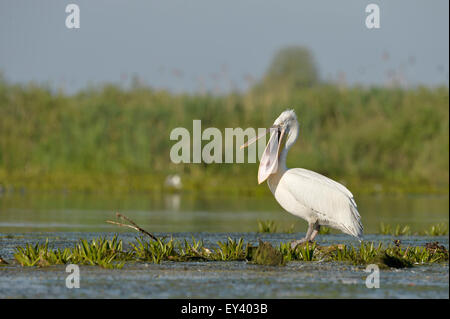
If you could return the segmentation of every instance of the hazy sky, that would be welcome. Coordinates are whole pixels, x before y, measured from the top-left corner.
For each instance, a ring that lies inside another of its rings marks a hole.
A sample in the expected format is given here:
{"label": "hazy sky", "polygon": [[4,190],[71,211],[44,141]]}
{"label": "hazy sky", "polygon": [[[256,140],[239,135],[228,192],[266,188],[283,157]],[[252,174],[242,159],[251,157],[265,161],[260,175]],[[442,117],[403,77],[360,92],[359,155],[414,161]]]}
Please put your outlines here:
{"label": "hazy sky", "polygon": [[[106,82],[129,83],[132,74],[137,75],[144,83],[159,88],[167,88],[177,92],[207,89],[223,92],[233,87],[244,89],[254,80],[262,76],[275,52],[281,47],[289,45],[304,45],[311,49],[317,61],[322,78],[330,80],[343,79],[349,84],[384,85],[394,76],[406,85],[436,85],[449,83],[449,4],[447,0],[346,1],[252,0],[162,0],[158,1],[140,0],[38,0],[0,0],[0,70],[6,79],[13,82],[36,81],[63,88],[70,93],[88,85],[99,84]],[[78,4],[81,12],[81,29],[67,29],[65,25],[66,15],[65,8],[68,3]],[[381,29],[367,29],[365,6],[374,2],[380,6]]]}

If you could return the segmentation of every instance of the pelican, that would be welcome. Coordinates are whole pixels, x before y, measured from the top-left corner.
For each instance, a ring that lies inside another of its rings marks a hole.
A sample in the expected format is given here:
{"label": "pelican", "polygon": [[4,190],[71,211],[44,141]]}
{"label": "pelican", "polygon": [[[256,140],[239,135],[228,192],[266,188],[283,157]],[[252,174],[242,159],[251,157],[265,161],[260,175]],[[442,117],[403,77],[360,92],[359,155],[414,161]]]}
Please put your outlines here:
{"label": "pelican", "polygon": [[289,150],[297,140],[299,133],[299,124],[294,110],[286,110],[276,119],[272,127],[267,129],[265,133],[250,140],[240,147],[244,148],[258,140],[270,131],[270,138],[261,158],[258,173],[258,183],[260,184],[266,180],[269,188],[277,201],[286,211],[307,221],[308,227],[305,237],[290,244],[293,249],[300,244],[313,241],[319,232],[321,226],[326,226],[336,229],[362,240],[363,227],[356,203],[351,192],[343,185],[331,179],[313,171],[302,168],[287,169],[286,164],[286,158]]}

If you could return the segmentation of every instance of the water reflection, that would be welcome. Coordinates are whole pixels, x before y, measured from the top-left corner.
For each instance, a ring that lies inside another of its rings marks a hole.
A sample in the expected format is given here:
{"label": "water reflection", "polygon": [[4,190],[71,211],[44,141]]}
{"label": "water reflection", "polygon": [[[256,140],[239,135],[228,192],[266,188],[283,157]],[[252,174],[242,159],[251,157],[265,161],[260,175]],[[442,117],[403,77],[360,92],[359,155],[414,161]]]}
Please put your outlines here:
{"label": "water reflection", "polygon": [[[251,198],[247,197],[210,197],[176,194],[134,195],[114,197],[98,195],[31,195],[0,196],[0,232],[57,231],[123,231],[119,228],[105,223],[105,220],[114,218],[114,213],[118,211],[128,216],[144,227],[156,232],[252,232],[257,230],[257,220],[274,220],[280,225],[279,229],[287,229],[291,224],[295,224],[295,231],[304,232],[307,224],[302,220],[282,210],[272,197]],[[365,228],[366,233],[376,232],[381,222],[391,224],[410,224],[413,231],[422,230],[433,224],[444,222],[448,224],[449,195],[423,195],[389,196],[385,195],[369,196],[356,197]]]}
{"label": "water reflection", "polygon": [[180,209],[181,195],[179,194],[168,194],[164,196],[165,208],[167,210],[177,211]]}

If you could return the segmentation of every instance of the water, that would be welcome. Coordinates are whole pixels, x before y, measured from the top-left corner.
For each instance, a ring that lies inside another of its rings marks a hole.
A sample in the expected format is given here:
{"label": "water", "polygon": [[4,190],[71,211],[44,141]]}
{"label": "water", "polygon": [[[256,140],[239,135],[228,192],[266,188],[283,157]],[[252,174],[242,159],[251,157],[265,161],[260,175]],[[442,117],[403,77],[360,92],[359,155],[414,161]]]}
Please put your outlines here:
{"label": "water", "polygon": [[[115,218],[115,212],[120,212],[131,218],[149,231],[160,232],[247,232],[257,231],[257,220],[273,220],[277,222],[280,230],[288,229],[293,223],[296,232],[305,232],[306,222],[284,211],[272,197],[251,198],[245,197],[212,197],[172,194],[166,195],[139,195],[115,197],[96,195],[60,195],[0,196],[0,232],[59,231],[122,231],[118,227],[105,223],[106,220]],[[409,224],[413,231],[420,231],[442,222],[448,224],[449,195],[422,195],[380,196],[357,196],[356,200],[364,225],[365,233],[378,233],[380,223],[391,224]]]}
{"label": "water", "polygon": [[[105,223],[105,219],[114,219],[114,212],[119,211],[135,220],[138,224],[157,235],[171,235],[176,239],[203,239],[206,247],[214,247],[217,241],[224,241],[229,236],[236,238],[243,237],[246,242],[257,243],[258,237],[275,245],[301,237],[306,227],[306,223],[282,211],[272,198],[204,198],[178,195],[109,197],[103,196],[65,196],[55,195],[35,196],[0,196],[0,256],[11,263],[0,267],[0,298],[225,298],[449,298],[449,264],[419,265],[409,269],[380,271],[380,289],[368,289],[365,284],[367,274],[363,267],[340,263],[292,262],[283,267],[260,266],[242,262],[165,262],[161,264],[137,263],[126,264],[122,270],[108,270],[97,267],[81,266],[81,289],[67,289],[65,285],[66,274],[64,266],[53,266],[45,268],[22,267],[12,262],[14,247],[32,242],[49,240],[54,247],[70,247],[81,238],[89,239],[99,236],[111,237],[117,231],[126,244],[133,240],[137,233]],[[376,235],[380,221],[389,224],[409,224],[413,230],[422,230],[435,223],[448,223],[449,196],[360,196],[357,200],[366,230],[365,240],[387,243],[392,243],[393,236]],[[281,230],[294,224],[296,233],[257,234],[257,220],[276,220]],[[357,241],[344,234],[334,233],[317,237],[319,245],[341,243],[357,245]],[[448,237],[404,236],[401,241],[405,245],[423,245],[427,242],[438,241],[448,247]]]}
{"label": "water", "polygon": [[[264,266],[256,265],[245,262],[163,262],[162,264],[140,263],[131,263],[119,270],[108,270],[98,267],[80,266],[80,289],[67,289],[65,285],[66,275],[65,266],[53,266],[41,269],[12,265],[0,266],[0,298],[189,298],[358,298],[448,298],[449,264],[420,265],[409,269],[391,270],[380,270],[380,289],[368,289],[365,284],[367,274],[364,267],[341,263],[291,262],[284,267]],[[56,233],[18,233],[7,236],[0,234],[1,254],[6,260],[12,260],[14,247],[30,242],[43,241],[48,237],[54,247],[64,247],[73,246],[79,238],[91,238],[95,236],[111,236],[111,233],[68,232]],[[229,233],[174,233],[174,238],[179,240],[195,238],[204,240],[205,247],[214,247],[217,240],[225,240],[227,236],[242,237],[248,242],[256,244],[258,237],[274,245],[291,239],[292,235],[284,234]],[[402,239],[404,245],[422,245],[430,241],[439,241],[448,247],[448,237],[434,237],[410,236]],[[328,235],[321,237],[318,243],[323,246],[339,242],[347,244],[358,244],[346,235]],[[387,243],[392,242],[392,238],[388,236],[368,235],[367,239]],[[134,239],[135,233],[127,232],[119,236],[127,243]],[[157,233],[162,236],[168,233]]]}

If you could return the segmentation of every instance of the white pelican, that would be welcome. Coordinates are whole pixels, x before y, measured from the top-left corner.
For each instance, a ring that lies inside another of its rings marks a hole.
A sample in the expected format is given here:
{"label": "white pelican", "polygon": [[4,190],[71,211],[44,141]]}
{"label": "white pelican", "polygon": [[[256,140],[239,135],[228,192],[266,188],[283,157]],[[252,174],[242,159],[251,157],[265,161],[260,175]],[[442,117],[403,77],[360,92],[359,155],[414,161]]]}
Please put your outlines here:
{"label": "white pelican", "polygon": [[[276,119],[272,127],[265,132],[271,130],[271,135],[268,143],[261,158],[258,173],[258,183],[260,184],[267,179],[268,186],[279,204],[288,212],[304,219],[308,222],[308,229],[304,238],[290,243],[293,248],[302,243],[314,240],[320,229],[321,225],[330,227],[356,237],[361,240],[363,231],[363,227],[356,203],[351,192],[341,184],[316,172],[301,168],[287,169],[286,164],[287,153],[299,136],[299,126],[295,112],[291,110],[286,110]],[[266,134],[263,134],[245,143],[241,148],[246,147]]]}

